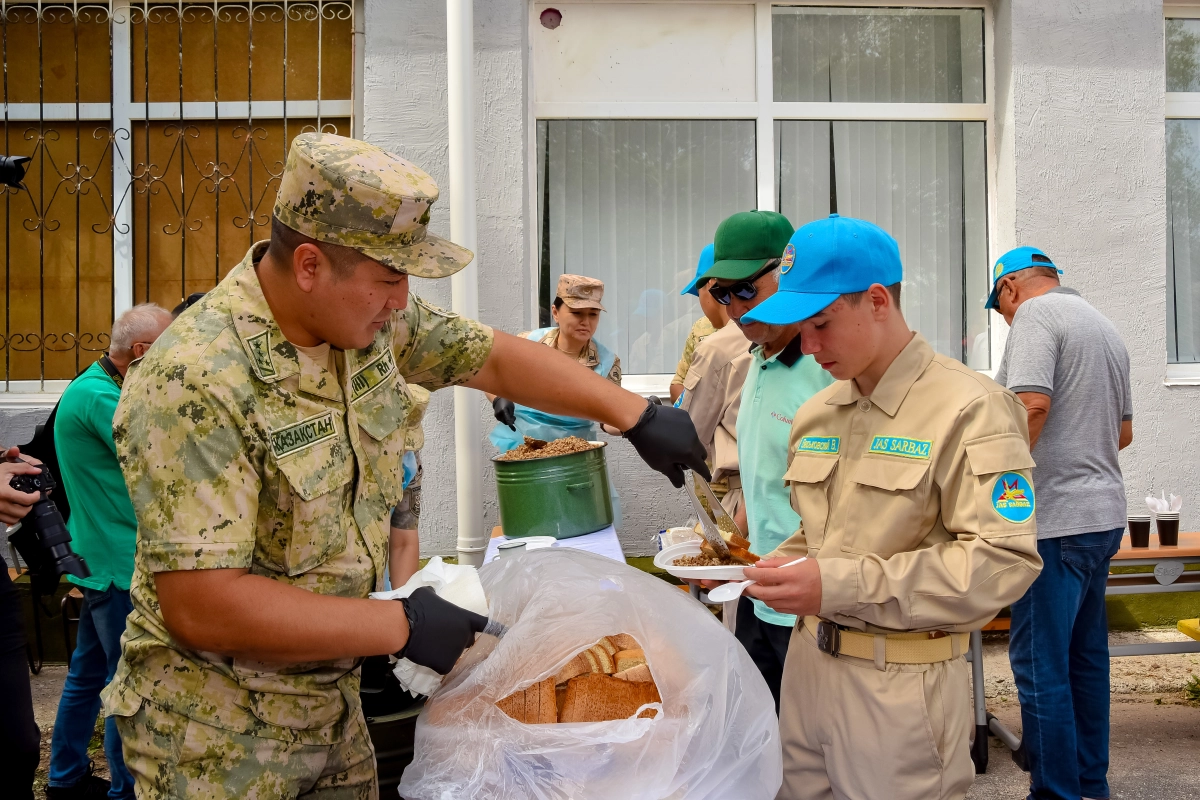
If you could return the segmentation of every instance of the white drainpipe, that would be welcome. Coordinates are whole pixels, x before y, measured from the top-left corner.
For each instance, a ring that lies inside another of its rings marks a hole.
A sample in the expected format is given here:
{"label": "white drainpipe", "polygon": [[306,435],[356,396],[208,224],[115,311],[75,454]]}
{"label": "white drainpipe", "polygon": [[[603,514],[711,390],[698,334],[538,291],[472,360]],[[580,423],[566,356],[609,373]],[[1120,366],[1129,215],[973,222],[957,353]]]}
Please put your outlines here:
{"label": "white drainpipe", "polygon": [[[478,253],[476,214],[474,93],[473,86],[473,0],[447,0],[447,39],[451,240]],[[457,386],[454,390],[458,539],[457,550],[460,564],[481,566],[487,543],[483,522],[482,491],[483,456],[478,392]],[[452,277],[452,309],[463,317],[478,318],[478,260],[477,256],[472,263]]]}

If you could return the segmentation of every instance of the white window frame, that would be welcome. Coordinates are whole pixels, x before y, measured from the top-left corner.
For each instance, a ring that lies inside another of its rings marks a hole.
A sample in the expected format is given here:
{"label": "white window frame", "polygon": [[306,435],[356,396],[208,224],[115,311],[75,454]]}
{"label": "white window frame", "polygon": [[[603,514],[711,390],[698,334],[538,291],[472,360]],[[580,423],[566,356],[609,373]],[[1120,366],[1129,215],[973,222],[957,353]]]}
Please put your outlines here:
{"label": "white window frame", "polygon": [[[112,28],[112,103],[6,103],[7,121],[105,121],[114,129],[133,130],[132,124],[148,120],[281,119],[288,117],[350,117],[352,138],[361,138],[363,127],[365,0],[345,0],[353,9],[351,99],[295,101],[193,102],[134,102],[132,96],[132,76],[130,71],[131,25],[130,7],[139,5],[137,0],[111,0]],[[113,319],[134,305],[132,201],[116,204],[113,235]],[[16,380],[0,383],[0,410],[26,410],[53,407],[70,380]],[[128,186],[131,180],[127,165],[133,163],[132,138],[117,138],[112,141],[117,151],[113,160],[113,187]]]}
{"label": "white window frame", "polygon": [[[866,1],[860,0],[793,0],[744,3],[755,7],[755,46],[756,101],[732,102],[538,102],[532,70],[528,78],[527,163],[528,206],[533,220],[529,230],[535,229],[538,205],[536,136],[532,135],[538,121],[558,119],[675,119],[752,120],[756,121],[757,181],[757,209],[776,211],[774,125],[775,120],[978,121],[985,122],[988,270],[996,258],[996,183],[994,26],[991,0]],[[853,7],[876,8],[981,8],[984,13],[984,43],[985,103],[911,103],[777,102],[773,100],[772,9],[776,6]],[[673,374],[625,375],[623,386],[642,395],[667,395]],[[994,377],[1008,331],[1001,315],[993,310],[990,315],[991,368],[983,373]],[[731,0],[562,0],[557,6],[588,5],[594,2],[635,4],[680,2],[729,5]],[[530,308],[538,308],[539,262],[540,249],[531,246],[529,267],[531,279]],[[535,13],[535,0],[527,0],[529,63],[533,61],[532,44],[540,21]]]}
{"label": "white window frame", "polygon": [[[1200,92],[1165,92],[1165,119],[1200,119]],[[1200,386],[1200,363],[1173,363],[1166,361],[1163,385],[1172,386]],[[1175,5],[1164,3],[1164,34],[1166,19],[1200,19],[1200,5]],[[1167,303],[1173,302],[1173,298],[1166,298]],[[1164,360],[1168,359],[1168,354],[1164,353]],[[1164,60],[1165,58],[1165,37],[1164,39]]]}

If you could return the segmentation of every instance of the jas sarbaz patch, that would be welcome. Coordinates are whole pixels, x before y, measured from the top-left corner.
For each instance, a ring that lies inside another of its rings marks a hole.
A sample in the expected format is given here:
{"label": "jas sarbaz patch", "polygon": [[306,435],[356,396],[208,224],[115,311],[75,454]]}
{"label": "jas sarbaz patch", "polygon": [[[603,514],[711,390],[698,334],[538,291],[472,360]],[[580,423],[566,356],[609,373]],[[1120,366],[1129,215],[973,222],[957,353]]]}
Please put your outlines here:
{"label": "jas sarbaz patch", "polygon": [[1018,473],[1008,472],[999,476],[993,486],[991,495],[993,507],[998,514],[1007,521],[1018,524],[1026,522],[1033,516],[1035,508],[1035,499],[1033,487],[1025,476]]}

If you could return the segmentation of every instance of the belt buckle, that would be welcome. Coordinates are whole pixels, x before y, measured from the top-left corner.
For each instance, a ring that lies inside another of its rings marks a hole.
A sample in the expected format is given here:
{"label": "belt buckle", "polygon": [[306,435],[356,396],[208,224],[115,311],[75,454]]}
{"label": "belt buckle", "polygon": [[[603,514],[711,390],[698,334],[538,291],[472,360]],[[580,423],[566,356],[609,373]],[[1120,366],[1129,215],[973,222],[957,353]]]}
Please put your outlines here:
{"label": "belt buckle", "polygon": [[840,655],[841,629],[834,623],[822,620],[817,623],[816,643],[819,650],[835,658]]}

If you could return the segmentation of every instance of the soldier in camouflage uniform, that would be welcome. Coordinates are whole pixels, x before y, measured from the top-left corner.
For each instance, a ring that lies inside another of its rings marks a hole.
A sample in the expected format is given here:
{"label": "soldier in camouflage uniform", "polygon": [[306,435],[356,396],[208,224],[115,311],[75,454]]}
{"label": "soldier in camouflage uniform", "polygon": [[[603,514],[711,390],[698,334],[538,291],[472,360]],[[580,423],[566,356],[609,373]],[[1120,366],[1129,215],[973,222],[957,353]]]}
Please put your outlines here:
{"label": "soldier in camouflage uniform", "polygon": [[[422,170],[375,146],[326,134],[302,134],[293,142],[281,181],[269,242],[258,242],[221,283],[176,320],[127,381],[114,422],[114,438],[139,522],[137,558],[122,661],[104,696],[106,713],[115,716],[138,797],[369,798],[377,796],[373,753],[360,709],[358,664],[364,656],[397,653],[446,674],[486,621],[421,589],[403,602],[371,601],[365,596],[381,586],[388,557],[388,515],[401,496],[401,462],[421,413],[408,384],[430,390],[460,383],[618,426],[646,461],[680,486],[683,468],[703,469],[704,452],[687,417],[672,416],[543,346],[501,333],[408,296],[408,274],[432,278],[448,276],[471,261],[472,253],[425,230],[438,187]],[[547,402],[538,397],[536,386],[572,386]]]}

